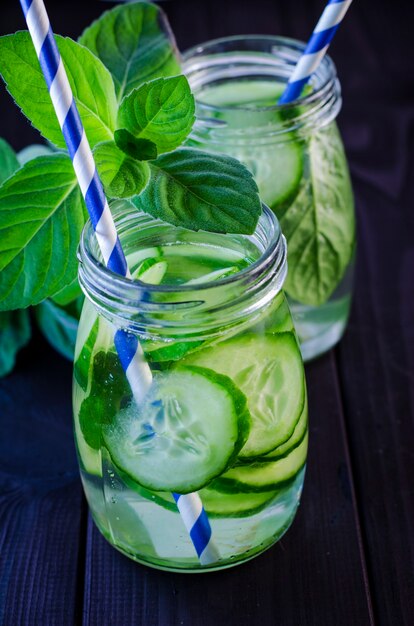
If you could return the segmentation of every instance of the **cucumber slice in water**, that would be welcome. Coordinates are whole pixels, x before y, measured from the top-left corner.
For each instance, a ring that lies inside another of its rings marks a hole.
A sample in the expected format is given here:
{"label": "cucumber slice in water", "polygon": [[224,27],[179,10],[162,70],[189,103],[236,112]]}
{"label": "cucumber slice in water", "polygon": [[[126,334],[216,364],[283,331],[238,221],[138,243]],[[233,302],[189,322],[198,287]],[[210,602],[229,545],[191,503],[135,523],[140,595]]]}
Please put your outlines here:
{"label": "cucumber slice in water", "polygon": [[279,492],[275,491],[271,492],[249,493],[226,493],[220,492],[214,489],[206,488],[199,492],[204,507],[207,513],[211,517],[222,517],[231,518],[244,517],[256,514],[264,508],[275,496]]}
{"label": "cucumber slice in water", "polygon": [[[279,492],[276,490],[272,492],[246,493],[234,492],[236,493],[224,493],[210,487],[206,487],[199,491],[205,510],[210,517],[243,517],[257,513],[263,509]],[[140,496],[164,508],[173,512],[177,512],[177,507],[174,499],[171,493],[167,492],[156,492],[148,490],[117,468],[117,470],[126,486],[134,491]]]}
{"label": "cucumber slice in water", "polygon": [[156,375],[142,408],[132,404],[118,413],[114,421],[103,429],[103,437],[114,463],[133,479],[148,489],[186,493],[200,489],[225,470],[234,460],[247,438],[250,420],[245,397],[228,378],[206,369],[197,367],[179,367]]}
{"label": "cucumber slice in water", "polygon": [[293,449],[290,454],[278,460],[271,462],[257,462],[232,468],[215,481],[215,485],[222,491],[226,491],[231,492],[235,490],[242,492],[261,492],[272,491],[276,489],[281,488],[283,484],[293,479],[302,468],[306,461],[308,442],[308,435],[307,432],[300,445]]}
{"label": "cucumber slice in water", "polygon": [[279,446],[269,453],[259,459],[265,461],[270,461],[285,457],[295,448],[301,443],[307,432],[308,416],[308,407],[306,397],[305,398],[305,402],[303,410],[299,420],[291,437],[283,444]]}
{"label": "cucumber slice in water", "polygon": [[146,284],[159,285],[167,272],[168,266],[167,262],[165,261],[163,257],[156,257],[154,258],[148,258],[141,263],[133,273],[131,277],[134,279],[138,279]]}
{"label": "cucumber slice in water", "polygon": [[254,149],[245,154],[240,152],[236,154],[237,158],[243,162],[252,172],[259,189],[260,196],[263,202],[272,208],[278,216],[288,207],[298,193],[303,174],[304,152],[300,143],[291,138],[287,142],[263,146]]}
{"label": "cucumber slice in water", "polygon": [[305,399],[305,384],[301,356],[295,337],[291,332],[272,335],[259,335],[249,334],[222,342],[205,350],[200,350],[184,358],[183,363],[187,365],[196,365],[209,368],[219,373],[230,377],[246,396],[252,421],[249,437],[240,454],[241,459],[248,459],[266,454],[289,439],[293,432],[302,412]]}

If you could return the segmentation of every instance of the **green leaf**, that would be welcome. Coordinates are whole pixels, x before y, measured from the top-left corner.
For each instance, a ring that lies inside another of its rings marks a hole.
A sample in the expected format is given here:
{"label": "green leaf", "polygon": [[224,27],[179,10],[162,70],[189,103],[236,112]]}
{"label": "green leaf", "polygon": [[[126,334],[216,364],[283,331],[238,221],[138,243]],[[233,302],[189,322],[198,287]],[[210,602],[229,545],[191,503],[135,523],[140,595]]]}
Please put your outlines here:
{"label": "green leaf", "polygon": [[79,413],[79,422],[82,433],[87,444],[94,449],[99,449],[101,444],[101,432],[103,424],[110,424],[116,414],[120,409],[123,398],[130,396],[130,389],[120,363],[118,355],[111,352],[99,351],[94,358],[91,388],[88,397],[82,402]]}
{"label": "green leaf", "polygon": [[111,73],[114,80],[119,103],[133,89],[147,81],[162,76],[173,76],[181,72],[175,40],[165,14],[158,6],[143,2],[139,2],[116,7],[105,13],[82,33],[79,42],[89,48],[96,56],[100,58]]}
{"label": "green leaf", "polygon": [[172,224],[193,230],[204,230],[225,233],[253,233],[261,212],[261,206],[256,185],[250,172],[236,159],[222,155],[215,155],[188,148],[182,148],[162,156],[150,163],[151,175],[149,183],[141,194],[133,199],[133,204],[141,210]]}
{"label": "green leaf", "polygon": [[79,319],[69,311],[57,305],[50,300],[46,299],[37,306],[35,310],[36,319],[41,330],[48,341],[57,351],[69,360],[73,359],[77,333]]}
{"label": "green leaf", "polygon": [[52,300],[57,304],[61,306],[65,306],[71,303],[76,300],[83,295],[83,293],[79,285],[78,279],[76,276],[73,281],[67,285],[61,290],[52,296]]}
{"label": "green leaf", "polygon": [[125,129],[120,129],[115,131],[114,136],[116,145],[126,154],[137,160],[152,160],[157,158],[158,154],[157,146],[151,141],[147,139],[139,139],[134,137],[130,132]]}
{"label": "green leaf", "polygon": [[0,312],[0,377],[6,375],[13,369],[18,351],[28,343],[31,335],[31,330],[28,310],[19,310],[17,311],[10,311]]}
{"label": "green leaf", "polygon": [[113,141],[99,143],[94,150],[94,154],[96,165],[107,195],[113,198],[127,198],[139,194],[148,182],[150,175],[149,167],[147,163],[138,161],[130,157],[120,150]]}
{"label": "green leaf", "polygon": [[74,363],[74,377],[81,388],[86,392],[88,387],[89,373],[92,357],[99,330],[99,319],[97,318],[93,324],[86,342],[84,343],[80,352]]}
{"label": "green leaf", "polygon": [[288,241],[288,261],[289,271],[285,285],[285,289],[292,298],[304,304],[318,306],[326,302],[341,280],[354,252],[355,229],[354,206],[348,169],[341,140],[335,125],[331,126],[312,135],[309,145],[309,161],[310,175],[305,181],[296,199],[280,220],[282,230]]}
{"label": "green leaf", "polygon": [[44,299],[53,295],[75,279],[77,272],[76,253],[82,229],[86,219],[86,211],[70,158],[62,153],[37,158],[26,164],[4,183],[0,189],[0,310],[22,308],[39,303]]}
{"label": "green leaf", "polygon": [[53,154],[54,152],[50,147],[45,145],[39,144],[34,144],[29,146],[28,146],[20,151],[17,155],[18,160],[21,166],[25,164],[31,160],[39,156],[43,156]]}
{"label": "green leaf", "polygon": [[16,155],[14,151],[8,143],[4,140],[0,138],[0,184],[15,172],[20,166],[19,162]]}
{"label": "green leaf", "polygon": [[[0,38],[0,72],[9,92],[23,112],[41,133],[58,147],[65,148],[66,146],[30,36],[26,30]],[[59,49],[88,139],[92,146],[101,141],[112,139],[116,121],[117,104],[113,82],[109,72],[102,63],[89,50],[70,39],[56,36]]]}
{"label": "green leaf", "polygon": [[128,130],[136,137],[149,139],[155,143],[159,153],[168,152],[181,145],[190,132],[195,119],[195,109],[194,98],[187,80],[183,75],[170,78],[160,78],[145,84],[131,92],[121,103],[118,114],[118,125]]}

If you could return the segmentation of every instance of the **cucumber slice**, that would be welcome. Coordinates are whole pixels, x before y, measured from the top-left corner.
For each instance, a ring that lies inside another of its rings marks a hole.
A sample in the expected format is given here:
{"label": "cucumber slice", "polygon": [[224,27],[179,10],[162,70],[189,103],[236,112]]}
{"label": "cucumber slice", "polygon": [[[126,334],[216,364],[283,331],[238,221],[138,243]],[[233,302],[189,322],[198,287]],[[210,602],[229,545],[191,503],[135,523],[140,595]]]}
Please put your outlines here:
{"label": "cucumber slice", "polygon": [[247,438],[250,422],[245,396],[237,389],[230,379],[207,369],[196,367],[179,367],[156,375],[145,401],[139,409],[134,403],[119,412],[113,422],[103,429],[104,440],[114,463],[133,479],[148,489],[159,491],[169,491],[187,493],[200,489],[225,470],[234,460]]}
{"label": "cucumber slice", "polygon": [[282,487],[286,482],[291,481],[302,468],[306,461],[308,442],[308,435],[307,432],[300,445],[293,449],[289,455],[273,462],[257,462],[232,468],[215,481],[215,485],[222,491],[259,492],[272,491]]}
{"label": "cucumber slice", "polygon": [[136,271],[138,267],[147,259],[155,258],[163,256],[163,251],[161,247],[150,247],[143,249],[137,250],[127,255],[127,262],[130,269],[132,276]]}
{"label": "cucumber slice", "polygon": [[265,461],[270,461],[285,457],[295,448],[299,445],[305,436],[307,431],[308,419],[308,409],[307,400],[306,398],[303,410],[299,420],[291,437],[286,442],[269,453],[259,459]]}
{"label": "cucumber slice", "polygon": [[200,350],[184,358],[182,364],[206,367],[230,377],[246,396],[252,420],[250,435],[240,454],[241,458],[248,459],[266,454],[289,439],[293,432],[302,412],[305,399],[305,388],[303,368],[300,352],[295,337],[291,332],[272,335],[260,335],[248,334],[222,342],[205,350]]}
{"label": "cucumber slice", "polygon": [[210,517],[220,517],[233,518],[250,516],[259,512],[268,505],[278,492],[277,490],[271,492],[249,493],[226,493],[220,492],[214,489],[204,488],[199,493],[206,511]]}
{"label": "cucumber slice", "polygon": [[[274,497],[280,491],[253,493],[223,493],[213,488],[207,487],[200,490],[199,494],[202,500],[204,508],[210,517],[243,517],[255,514],[264,508]],[[170,511],[177,512],[177,507],[174,499],[171,493],[167,492],[158,492],[150,491],[135,481],[129,476],[117,468],[117,471],[125,485],[142,497]]]}
{"label": "cucumber slice", "polygon": [[161,257],[156,257],[154,258],[149,258],[143,261],[131,275],[132,279],[138,279],[146,284],[159,285],[167,272],[168,266],[167,262]]}
{"label": "cucumber slice", "polygon": [[238,153],[234,155],[248,166],[252,172],[259,189],[259,193],[263,202],[272,208],[279,217],[278,208],[285,210],[294,199],[298,193],[303,174],[304,152],[302,145],[291,137],[287,142],[260,146],[244,154]]}

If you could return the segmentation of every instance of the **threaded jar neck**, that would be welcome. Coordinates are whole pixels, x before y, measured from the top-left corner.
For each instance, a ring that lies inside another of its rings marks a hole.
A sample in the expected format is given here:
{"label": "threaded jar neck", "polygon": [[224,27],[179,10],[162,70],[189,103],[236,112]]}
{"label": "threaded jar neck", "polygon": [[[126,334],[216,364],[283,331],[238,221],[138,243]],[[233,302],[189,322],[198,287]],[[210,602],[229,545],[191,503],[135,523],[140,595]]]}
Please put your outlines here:
{"label": "threaded jar neck", "polygon": [[79,250],[79,282],[86,296],[101,314],[114,324],[148,336],[168,334],[207,337],[243,323],[273,300],[282,287],[286,276],[286,244],[275,215],[265,205],[254,235],[250,236],[197,232],[175,227],[140,212],[127,201],[112,203],[111,208],[122,245],[128,260],[141,250],[154,250],[154,255],[166,253],[165,259],[173,248],[179,255],[181,250],[191,258],[191,251],[204,246],[210,256],[216,254],[218,259],[225,254],[229,258],[249,257],[249,263],[242,269],[228,276],[208,281],[190,281],[186,284],[148,284],[136,279],[132,280],[115,274],[104,266],[91,223],[87,222],[82,235]]}
{"label": "threaded jar neck", "polygon": [[233,139],[239,143],[252,141],[252,136],[257,141],[267,142],[286,141],[288,133],[306,134],[327,124],[335,119],[341,107],[341,95],[335,65],[327,54],[311,78],[309,90],[300,99],[288,104],[278,105],[276,96],[274,103],[264,105],[248,102],[217,104],[209,102],[208,90],[226,83],[230,85],[242,81],[269,81],[281,85],[286,83],[305,48],[305,44],[297,40],[280,37],[251,35],[242,37],[238,36],[214,40],[192,48],[183,54],[183,71],[187,76],[196,99],[196,111],[197,119],[191,137],[196,140],[203,140],[207,132],[209,142],[215,143],[228,142]]}

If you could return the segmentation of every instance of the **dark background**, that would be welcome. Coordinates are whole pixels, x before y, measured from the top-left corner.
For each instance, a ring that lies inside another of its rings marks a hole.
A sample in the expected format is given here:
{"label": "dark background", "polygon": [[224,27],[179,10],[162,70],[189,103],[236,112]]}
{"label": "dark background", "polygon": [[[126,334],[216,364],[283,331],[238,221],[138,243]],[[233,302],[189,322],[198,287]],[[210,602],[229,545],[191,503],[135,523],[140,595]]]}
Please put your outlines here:
{"label": "dark background", "polygon": [[[200,577],[166,574],[142,568],[119,555],[102,540],[90,521],[79,483],[71,433],[70,364],[54,353],[38,334],[20,356],[14,373],[0,382],[0,624],[5,626],[86,624],[125,626],[221,625],[340,626],[412,626],[414,622],[414,332],[414,152],[414,10],[409,2],[379,2],[355,0],[330,49],[342,82],[344,102],[339,119],[355,189],[359,240],[354,302],[348,330],[340,346],[307,367],[310,402],[311,433],[309,463],[303,502],[293,527],[274,549],[238,569]],[[244,33],[281,34],[306,40],[323,8],[323,1],[308,0],[172,0],[163,2],[181,50],[211,38]],[[55,32],[76,38],[87,25],[113,2],[46,2]],[[0,134],[17,150],[39,138],[0,85]],[[0,4],[0,35],[25,27],[17,0]]]}

